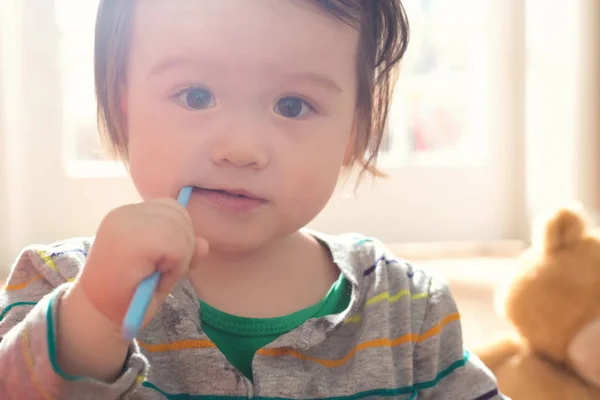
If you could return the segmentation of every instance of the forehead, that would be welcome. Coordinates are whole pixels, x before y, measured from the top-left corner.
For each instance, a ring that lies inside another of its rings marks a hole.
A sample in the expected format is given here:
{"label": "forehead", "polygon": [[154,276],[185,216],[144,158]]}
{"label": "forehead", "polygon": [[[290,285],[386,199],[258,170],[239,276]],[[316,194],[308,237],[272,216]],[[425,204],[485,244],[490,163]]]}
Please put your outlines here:
{"label": "forehead", "polygon": [[[332,71],[352,68],[358,49],[358,31],[307,0],[137,0],[134,19],[132,52],[148,66],[166,57],[199,57],[224,70],[229,68],[264,69],[281,67],[301,69],[324,69]],[[232,65],[232,60],[238,61]]]}

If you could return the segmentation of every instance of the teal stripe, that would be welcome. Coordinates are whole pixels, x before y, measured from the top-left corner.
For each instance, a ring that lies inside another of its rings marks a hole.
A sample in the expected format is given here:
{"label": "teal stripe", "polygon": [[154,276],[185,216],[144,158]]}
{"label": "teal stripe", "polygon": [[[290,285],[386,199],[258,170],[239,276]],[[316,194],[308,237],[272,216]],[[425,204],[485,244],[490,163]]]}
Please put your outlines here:
{"label": "teal stripe", "polygon": [[355,246],[358,246],[363,244],[365,243],[372,242],[376,241],[372,238],[368,237],[361,239],[354,243]]}
{"label": "teal stripe", "polygon": [[465,366],[470,356],[469,352],[465,350],[464,353],[463,359],[458,360],[453,363],[448,367],[440,372],[435,379],[428,381],[418,383],[414,385],[417,390],[421,390],[431,388],[437,385],[439,381],[443,379],[457,369]]}
{"label": "teal stripe", "polygon": [[63,371],[60,367],[57,360],[56,343],[52,307],[53,303],[58,293],[57,291],[49,300],[46,312],[47,328],[47,338],[49,357],[50,361],[55,373],[61,377],[66,380],[72,381],[76,381],[84,379],[83,377],[79,377],[70,375]]}
{"label": "teal stripe", "polygon": [[[440,372],[434,379],[409,386],[392,389],[375,389],[351,395],[343,396],[327,397],[315,398],[306,400],[349,400],[360,399],[372,396],[391,397],[402,395],[412,395],[406,400],[413,400],[417,398],[417,391],[434,387],[443,379],[459,368],[465,366],[470,356],[469,351],[464,351],[464,355],[462,359],[456,361],[448,367]],[[232,400],[237,400],[248,399],[248,397],[238,396],[195,395],[185,393],[179,394],[170,394],[158,388],[150,382],[144,381],[143,386],[156,391],[160,393],[169,400],[223,400],[227,399]],[[252,399],[265,400],[295,400],[290,398],[257,396]]]}
{"label": "teal stripe", "polygon": [[206,395],[193,395],[185,393],[177,394],[171,394],[164,391],[160,389],[148,381],[144,381],[141,385],[145,387],[153,390],[163,395],[166,399],[171,400],[191,400],[202,399],[211,400],[209,399],[218,400],[246,400],[249,398],[246,396],[228,396]]}
{"label": "teal stripe", "polygon": [[[62,371],[58,364],[56,353],[56,344],[52,308],[53,300],[57,294],[54,294],[48,303],[46,314],[47,324],[47,336],[49,355],[52,367],[57,374],[67,380],[79,380],[83,378],[71,376]],[[33,306],[37,305],[37,302],[15,302],[6,307],[0,314],[0,322],[12,308],[20,306]]]}
{"label": "teal stripe", "polygon": [[34,306],[38,303],[36,302],[14,302],[16,303],[9,304],[0,314],[0,321],[2,321],[5,316],[12,308],[20,306]]}

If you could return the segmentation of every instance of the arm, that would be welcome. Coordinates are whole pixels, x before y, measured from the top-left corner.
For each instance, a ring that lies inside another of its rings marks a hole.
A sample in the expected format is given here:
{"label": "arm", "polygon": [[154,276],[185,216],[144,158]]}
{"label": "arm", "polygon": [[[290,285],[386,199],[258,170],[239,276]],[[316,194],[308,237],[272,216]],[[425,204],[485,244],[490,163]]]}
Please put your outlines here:
{"label": "arm", "polygon": [[[125,357],[128,351],[113,345],[111,337],[92,343],[103,331],[93,330],[100,326],[94,315],[85,312],[86,304],[79,299],[71,301],[63,296],[73,284],[67,282],[67,276],[76,276],[82,258],[63,256],[53,259],[51,255],[52,248],[44,249],[31,249],[24,251],[12,269],[7,285],[0,295],[0,375],[4,377],[0,382],[0,397],[7,400],[28,399],[117,399],[136,388],[147,367],[146,361],[134,344],[129,344],[129,357]],[[99,379],[68,375],[61,367],[69,371],[83,371],[87,376],[96,375]],[[86,364],[87,370],[76,362],[85,359],[94,361]],[[100,355],[91,353],[100,350],[100,346],[107,346]],[[64,347],[60,357],[58,349]],[[80,354],[75,358],[69,355]],[[72,306],[63,306],[71,302]],[[71,344],[65,343],[66,338]]]}
{"label": "arm", "polygon": [[490,342],[473,349],[473,353],[477,355],[482,362],[491,370],[494,371],[506,362],[512,357],[518,354],[522,346],[516,337],[508,336],[500,337]]}
{"label": "arm", "polygon": [[429,292],[428,302],[420,334],[415,348],[414,356],[415,385],[418,392],[418,399],[429,400],[453,399],[460,400],[497,400],[506,398],[499,393],[494,376],[476,356],[467,352],[463,348],[462,331],[457,306],[446,285],[433,279]]}

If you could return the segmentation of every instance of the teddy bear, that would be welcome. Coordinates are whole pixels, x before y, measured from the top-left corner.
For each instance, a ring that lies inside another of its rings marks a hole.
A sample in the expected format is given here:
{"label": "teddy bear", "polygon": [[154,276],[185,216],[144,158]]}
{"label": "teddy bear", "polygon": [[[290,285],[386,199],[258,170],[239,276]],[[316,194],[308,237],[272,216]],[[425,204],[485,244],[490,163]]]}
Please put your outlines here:
{"label": "teddy bear", "polygon": [[513,327],[513,333],[492,339],[473,350],[495,375],[501,392],[513,400],[600,400],[600,236],[590,230],[581,206],[568,206],[560,209],[545,220],[539,235],[535,235],[531,245],[520,257],[520,267],[517,273],[496,291],[496,309]]}

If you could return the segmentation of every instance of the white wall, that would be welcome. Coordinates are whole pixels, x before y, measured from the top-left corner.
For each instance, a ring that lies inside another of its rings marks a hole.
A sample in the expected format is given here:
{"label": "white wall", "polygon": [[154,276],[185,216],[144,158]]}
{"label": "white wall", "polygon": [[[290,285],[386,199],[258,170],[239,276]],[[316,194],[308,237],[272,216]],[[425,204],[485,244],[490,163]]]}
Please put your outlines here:
{"label": "white wall", "polygon": [[527,109],[527,201],[530,219],[534,219],[572,199],[579,199],[596,217],[600,216],[600,96],[600,2],[596,0],[574,0],[567,2],[560,0],[529,0],[527,25],[528,48]]}
{"label": "white wall", "polygon": [[[2,187],[0,194],[0,275],[4,274],[10,264],[24,246],[35,243],[50,243],[59,239],[78,235],[93,235],[103,215],[125,198],[135,201],[131,185],[126,178],[116,180],[90,178],[82,179],[64,173],[65,149],[62,133],[62,101],[56,96],[60,86],[55,69],[58,55],[56,25],[49,16],[54,12],[54,0],[0,0],[0,44],[2,69],[0,73],[2,120],[0,127],[0,183]],[[96,212],[87,211],[93,206]]]}
{"label": "white wall", "polygon": [[586,0],[583,5],[581,11],[580,39],[578,48],[581,61],[580,65],[577,97],[579,104],[578,114],[580,123],[577,147],[580,151],[579,160],[580,172],[577,176],[576,185],[578,196],[594,215],[596,223],[600,223],[600,1],[594,0]]}
{"label": "white wall", "polygon": [[[0,80],[0,266],[1,266],[8,262],[7,258],[6,244],[8,240],[8,198],[8,177],[6,165],[5,165],[7,156],[6,131],[4,128],[4,116],[1,111],[2,109],[3,99],[1,96],[3,84]],[[2,74],[0,65],[0,75]]]}
{"label": "white wall", "polygon": [[[600,0],[573,0],[567,3],[559,0],[527,0],[529,15],[533,16],[526,30],[529,39],[526,129],[526,182],[515,182],[515,194],[525,189],[529,216],[512,216],[515,221],[524,219],[523,224],[527,224],[542,211],[555,207],[574,197],[580,198],[591,211],[600,216],[600,111]],[[71,181],[54,177],[49,181],[40,182],[34,196],[29,185],[39,182],[23,182],[22,176],[39,176],[41,168],[32,166],[26,156],[52,164],[61,162],[59,151],[53,151],[44,158],[45,151],[40,143],[23,151],[27,135],[44,128],[44,122],[27,116],[35,115],[35,110],[25,115],[20,104],[14,101],[16,94],[35,89],[35,82],[21,88],[23,71],[10,61],[20,59],[18,8],[30,3],[19,0],[0,0],[0,7],[0,107],[0,219],[0,273],[13,261],[16,251],[26,244],[32,233],[27,231],[28,226],[36,226],[35,236],[45,239],[65,236],[61,233],[75,231],[74,223],[96,226],[96,216],[83,213],[67,218],[69,206],[41,195],[51,193],[53,189],[68,191],[73,185]],[[93,185],[104,193],[105,208],[118,201],[116,194],[102,188],[108,184],[101,180],[90,182],[90,187],[70,193],[68,198],[73,202],[92,201],[86,194]],[[31,210],[42,201],[55,207],[57,211],[52,215],[35,215]],[[505,71],[515,79],[522,79],[518,64],[523,60],[515,59],[515,71]],[[51,137],[46,137],[43,144],[46,148],[59,149]],[[509,34],[519,28],[516,21],[505,27],[503,34]],[[131,189],[123,182],[121,192],[133,197]],[[516,118],[513,129],[518,129],[523,120]],[[52,99],[42,99],[40,104],[52,105]],[[524,158],[521,154],[515,154],[515,163]],[[523,170],[523,166],[514,164],[514,168]],[[51,220],[62,224],[52,226]],[[514,54],[519,55],[519,49],[514,48]],[[515,103],[521,103],[522,99],[516,98]],[[507,96],[499,92],[495,96]],[[514,144],[518,152],[518,143]]]}
{"label": "white wall", "polygon": [[[0,62],[0,266],[7,261],[3,258],[2,251],[3,247],[2,243],[6,243],[7,239],[7,231],[8,227],[7,220],[7,204],[6,204],[8,197],[7,180],[8,178],[5,164],[7,149],[4,125],[3,102],[4,102],[3,93],[3,82],[1,78],[3,74],[3,66]],[[0,56],[2,53],[2,35],[3,27],[2,20],[0,17]],[[0,15],[2,15],[2,7],[0,3]]]}
{"label": "white wall", "polygon": [[14,239],[20,226],[13,220],[16,213],[14,200],[16,199],[12,192],[15,188],[15,183],[19,178],[19,168],[14,168],[16,156],[14,150],[18,148],[15,142],[18,138],[17,124],[19,119],[19,108],[11,100],[11,94],[18,92],[19,78],[19,71],[11,61],[11,56],[17,56],[19,47],[19,27],[18,20],[6,16],[18,15],[18,2],[12,0],[0,1],[0,52],[2,59],[0,66],[0,271],[12,262],[14,257],[8,250],[15,248]]}
{"label": "white wall", "polygon": [[[523,89],[522,30],[523,3],[519,0],[487,0],[493,7],[484,36],[487,44],[479,50],[486,56],[480,58],[482,83],[476,90],[484,96],[481,129],[488,137],[492,150],[487,161],[477,165],[457,165],[447,169],[445,165],[412,165],[390,170],[391,179],[370,190],[367,186],[356,201],[338,196],[311,226],[327,231],[353,230],[376,236],[389,242],[467,240],[489,240],[512,238],[523,233],[514,221],[523,222],[522,146],[512,139],[522,137],[523,122],[521,117],[514,118],[522,108]],[[2,56],[4,60],[11,58],[21,62],[19,72],[27,79],[19,79],[9,70],[5,75],[22,86],[10,88],[11,107],[18,112],[11,112],[11,151],[18,155],[7,161],[11,184],[8,202],[11,232],[9,244],[3,243],[1,251],[12,257],[25,245],[34,241],[45,243],[66,237],[93,234],[101,218],[111,208],[136,197],[126,179],[109,179],[105,177],[74,176],[65,167],[65,160],[72,155],[64,144],[69,143],[70,125],[62,119],[65,115],[61,98],[60,73],[57,69],[57,44],[60,33],[51,17],[55,0],[3,0],[19,4],[23,9],[21,19],[24,33],[22,57]],[[20,108],[24,118],[16,117]]]}

